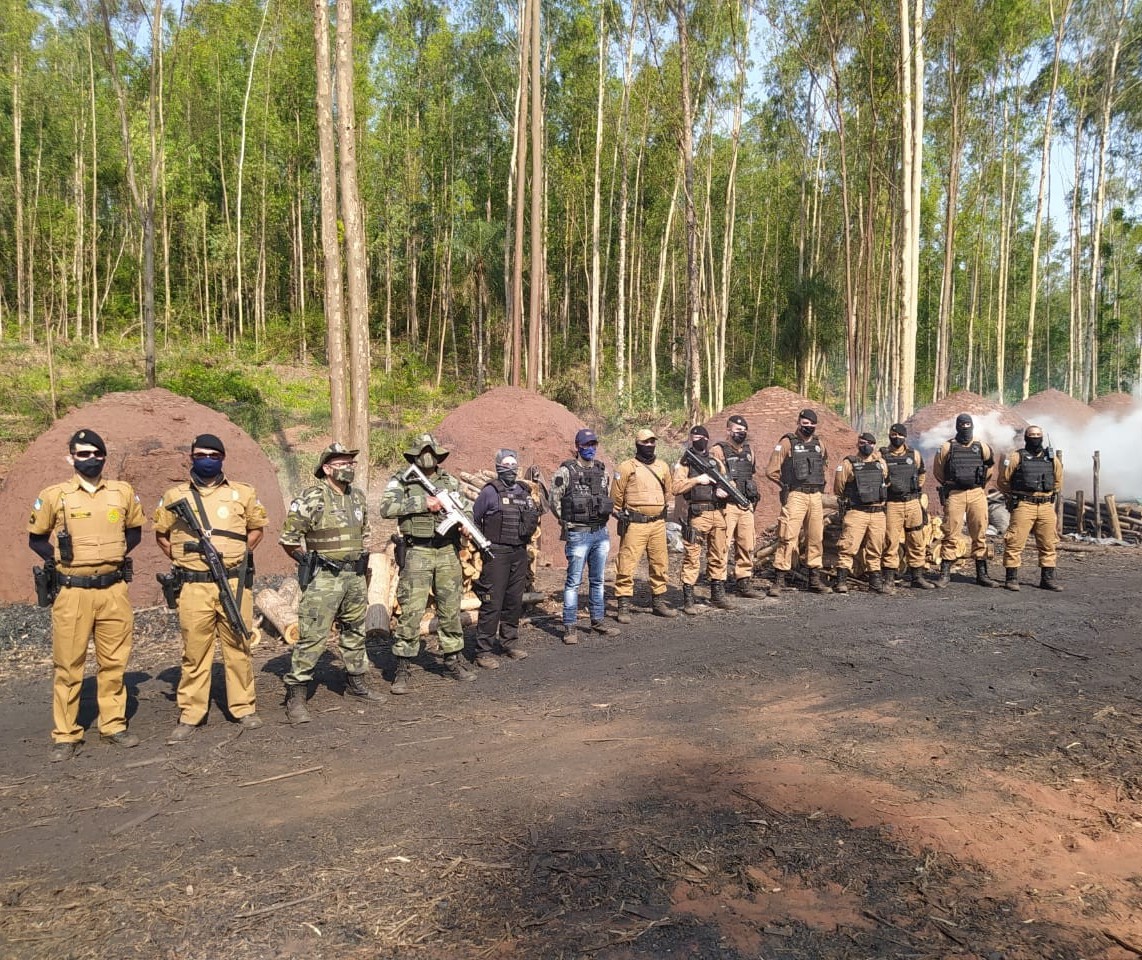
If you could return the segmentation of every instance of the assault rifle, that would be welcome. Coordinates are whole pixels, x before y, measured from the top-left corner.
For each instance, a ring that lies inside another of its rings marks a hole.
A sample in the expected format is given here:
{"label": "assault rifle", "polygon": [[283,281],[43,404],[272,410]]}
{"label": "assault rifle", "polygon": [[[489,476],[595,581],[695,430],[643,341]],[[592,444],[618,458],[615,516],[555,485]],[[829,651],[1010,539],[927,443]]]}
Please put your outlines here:
{"label": "assault rifle", "polygon": [[441,504],[444,516],[436,526],[436,534],[443,536],[457,526],[464,530],[486,560],[492,557],[492,543],[463,510],[455,494],[442,489],[433,483],[416,464],[412,464],[398,477],[403,483],[418,483],[431,497],[435,497]]}
{"label": "assault rifle", "polygon": [[681,456],[682,463],[711,477],[717,487],[725,493],[728,499],[740,508],[748,510],[752,507],[749,499],[707,459],[702,458],[690,447],[685,447]]}
{"label": "assault rifle", "polygon": [[219,592],[219,597],[225,616],[231,627],[240,637],[244,644],[248,645],[252,635],[241,614],[239,606],[228,580],[228,573],[220,553],[211,540],[211,534],[205,530],[198,516],[185,498],[165,506],[169,511],[190,528],[198,543],[186,543],[183,548],[185,553],[200,553],[207,565],[212,580]]}

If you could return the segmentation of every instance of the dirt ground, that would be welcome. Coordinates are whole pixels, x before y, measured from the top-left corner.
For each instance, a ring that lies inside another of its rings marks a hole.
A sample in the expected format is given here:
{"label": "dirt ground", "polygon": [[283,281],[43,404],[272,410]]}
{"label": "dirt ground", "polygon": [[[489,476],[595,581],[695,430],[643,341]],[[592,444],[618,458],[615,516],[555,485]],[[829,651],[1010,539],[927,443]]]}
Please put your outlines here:
{"label": "dirt ground", "polygon": [[[640,614],[620,638],[561,645],[552,619],[540,619],[522,634],[531,656],[458,686],[430,669],[416,674],[416,694],[365,708],[343,699],[334,656],[323,662],[311,724],[293,729],[282,722],[280,678],[287,666],[287,648],[262,643],[255,651],[263,730],[242,734],[217,707],[194,741],[174,748],[163,744],[175,720],[176,631],[165,610],[141,612],[130,676],[132,727],[144,740],[125,753],[100,744],[94,727],[76,760],[47,764],[50,690],[45,611],[19,606],[0,609],[0,731],[0,958],[160,958],[164,960],[378,958],[679,958],[1008,958],[1128,958],[1142,955],[1142,801],[1139,553],[1122,548],[1063,554],[1065,593],[982,591],[959,573],[950,589],[882,598],[866,593],[740,602],[738,610],[667,621]],[[369,645],[377,668],[389,672],[388,645],[379,637]],[[82,716],[93,719],[93,682],[88,681]]]}

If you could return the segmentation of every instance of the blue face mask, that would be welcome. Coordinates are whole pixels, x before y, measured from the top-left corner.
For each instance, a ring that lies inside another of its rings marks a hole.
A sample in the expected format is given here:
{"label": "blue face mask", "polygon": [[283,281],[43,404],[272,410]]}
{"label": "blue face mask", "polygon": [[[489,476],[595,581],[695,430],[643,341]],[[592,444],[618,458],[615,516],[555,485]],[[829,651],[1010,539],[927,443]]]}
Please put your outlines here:
{"label": "blue face mask", "polygon": [[578,453],[581,458],[586,461],[591,461],[595,458],[597,447],[591,444],[590,446],[578,447]]}
{"label": "blue face mask", "polygon": [[221,474],[224,462],[220,459],[202,459],[193,461],[192,472],[201,479],[208,480],[214,479]]}

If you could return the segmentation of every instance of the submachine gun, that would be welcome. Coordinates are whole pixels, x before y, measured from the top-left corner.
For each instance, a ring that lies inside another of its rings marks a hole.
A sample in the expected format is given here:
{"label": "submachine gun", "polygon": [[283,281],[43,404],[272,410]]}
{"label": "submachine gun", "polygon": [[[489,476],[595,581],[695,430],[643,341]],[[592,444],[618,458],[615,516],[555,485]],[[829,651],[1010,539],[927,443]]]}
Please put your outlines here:
{"label": "submachine gun", "polygon": [[728,499],[740,508],[748,510],[752,505],[748,498],[726,477],[717,468],[712,468],[709,460],[702,458],[691,447],[685,447],[682,452],[681,459],[682,463],[711,477],[717,487],[725,493]]}
{"label": "submachine gun", "polygon": [[221,555],[189,502],[184,498],[165,506],[168,510],[189,527],[198,540],[197,544],[189,543],[184,544],[184,552],[201,554],[207,565],[212,581],[218,589],[223,611],[231,627],[241,638],[244,644],[248,645],[252,635],[241,614],[239,606],[228,580],[228,573]]}
{"label": "submachine gun", "polygon": [[441,504],[444,516],[436,526],[436,533],[441,536],[445,536],[455,527],[459,526],[487,560],[492,557],[492,543],[466,514],[453,493],[442,489],[433,483],[416,464],[412,464],[398,477],[403,483],[418,483],[431,497],[435,497]]}

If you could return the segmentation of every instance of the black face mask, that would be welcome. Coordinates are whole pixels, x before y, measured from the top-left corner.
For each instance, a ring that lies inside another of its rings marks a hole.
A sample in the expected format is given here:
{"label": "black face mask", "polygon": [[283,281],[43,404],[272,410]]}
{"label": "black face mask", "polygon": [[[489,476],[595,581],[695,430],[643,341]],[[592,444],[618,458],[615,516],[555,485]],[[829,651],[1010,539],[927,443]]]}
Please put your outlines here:
{"label": "black face mask", "polygon": [[874,448],[872,444],[863,443],[858,445],[858,450],[861,455],[866,457],[872,454]]}
{"label": "black face mask", "polygon": [[1032,438],[1025,438],[1026,449],[1033,454],[1039,454],[1043,449],[1044,439],[1040,437],[1036,437]]}
{"label": "black face mask", "polygon": [[497,477],[505,486],[510,487],[516,483],[517,477],[517,470],[513,468],[509,468],[498,466],[496,469]]}
{"label": "black face mask", "polygon": [[647,464],[653,463],[656,458],[656,444],[650,444],[636,443],[636,459],[641,462]]}
{"label": "black face mask", "polygon": [[733,443],[740,446],[740,445],[744,444],[747,438],[747,433],[744,431],[735,431],[730,434],[730,438]]}
{"label": "black face mask", "polygon": [[905,446],[905,438],[898,436],[890,436],[890,443],[893,448],[899,448]]}
{"label": "black face mask", "polygon": [[813,436],[815,432],[815,426],[799,426],[799,433],[807,439]]}
{"label": "black face mask", "polygon": [[960,443],[970,443],[974,434],[974,430],[972,426],[967,426],[965,427],[957,427],[956,438]]}
{"label": "black face mask", "polygon": [[703,437],[696,438],[691,438],[691,447],[698,452],[703,453],[707,450],[708,443],[708,439]]}
{"label": "black face mask", "polygon": [[75,460],[74,465],[77,472],[82,476],[88,479],[93,479],[97,477],[102,473],[105,463],[105,458],[98,457],[94,457],[83,460]]}

